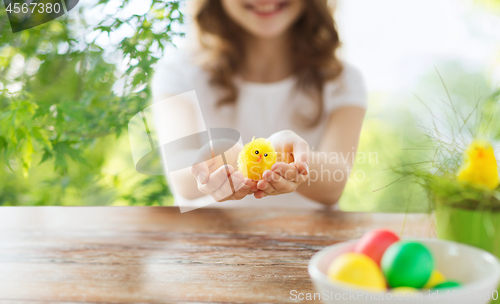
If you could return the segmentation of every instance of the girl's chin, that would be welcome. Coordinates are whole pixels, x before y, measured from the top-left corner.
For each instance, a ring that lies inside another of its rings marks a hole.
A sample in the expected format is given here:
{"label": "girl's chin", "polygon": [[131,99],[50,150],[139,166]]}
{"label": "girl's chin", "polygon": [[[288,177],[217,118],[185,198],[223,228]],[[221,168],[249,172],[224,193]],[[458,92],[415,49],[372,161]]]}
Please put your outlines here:
{"label": "girl's chin", "polygon": [[274,28],[271,26],[262,26],[262,27],[250,29],[248,30],[251,35],[257,38],[264,39],[276,39],[284,36],[287,31],[286,32],[286,27],[278,27]]}

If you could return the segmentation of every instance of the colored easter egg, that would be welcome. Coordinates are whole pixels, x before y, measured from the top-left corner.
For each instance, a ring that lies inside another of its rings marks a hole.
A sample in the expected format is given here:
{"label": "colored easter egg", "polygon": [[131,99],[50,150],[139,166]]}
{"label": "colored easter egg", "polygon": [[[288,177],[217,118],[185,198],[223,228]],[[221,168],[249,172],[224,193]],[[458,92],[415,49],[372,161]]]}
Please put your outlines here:
{"label": "colored easter egg", "polygon": [[415,293],[420,293],[421,291],[417,289],[409,287],[398,287],[393,289],[392,290],[391,288],[390,293],[394,295],[400,294],[404,295],[409,294],[413,295]]}
{"label": "colored easter egg", "polygon": [[439,271],[437,270],[433,270],[431,276],[428,281],[423,287],[428,289],[445,282],[446,280],[445,276]]}
{"label": "colored easter egg", "polygon": [[434,290],[444,290],[448,289],[457,288],[461,286],[461,284],[455,281],[446,281],[442,283],[437,285],[432,288]]}
{"label": "colored easter egg", "polygon": [[362,238],[358,241],[354,248],[354,252],[362,253],[368,256],[374,260],[379,266],[383,255],[387,248],[394,243],[399,241],[399,237],[391,231],[386,229],[377,229],[368,232],[364,234]]}
{"label": "colored easter egg", "polygon": [[386,289],[386,285],[384,277],[378,265],[370,258],[363,254],[350,252],[349,253],[345,253],[339,256],[333,261],[329,267],[327,274],[330,280],[334,281],[340,281],[345,283],[354,285],[353,288],[361,288],[374,291],[381,291]]}
{"label": "colored easter egg", "polygon": [[422,288],[430,278],[434,265],[434,261],[431,253],[422,243],[407,241],[402,241],[393,244],[387,249],[382,258],[381,264],[383,272],[390,286],[394,288],[399,287],[405,287]]}

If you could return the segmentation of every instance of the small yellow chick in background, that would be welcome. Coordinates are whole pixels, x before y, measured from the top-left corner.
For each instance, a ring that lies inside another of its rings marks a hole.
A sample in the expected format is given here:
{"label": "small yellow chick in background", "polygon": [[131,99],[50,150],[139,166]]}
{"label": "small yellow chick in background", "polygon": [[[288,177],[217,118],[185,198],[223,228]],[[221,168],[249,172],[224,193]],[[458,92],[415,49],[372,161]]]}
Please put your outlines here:
{"label": "small yellow chick in background", "polygon": [[266,139],[262,138],[255,139],[255,136],[251,142],[247,143],[243,148],[238,157],[238,170],[243,173],[244,177],[257,181],[261,179],[264,171],[269,170],[276,161],[277,155],[271,142]]}
{"label": "small yellow chick in background", "polygon": [[457,177],[459,181],[484,188],[485,187],[491,190],[497,188],[500,183],[497,163],[492,145],[488,142],[483,140],[474,140],[469,146],[464,155],[465,160],[459,172]]}

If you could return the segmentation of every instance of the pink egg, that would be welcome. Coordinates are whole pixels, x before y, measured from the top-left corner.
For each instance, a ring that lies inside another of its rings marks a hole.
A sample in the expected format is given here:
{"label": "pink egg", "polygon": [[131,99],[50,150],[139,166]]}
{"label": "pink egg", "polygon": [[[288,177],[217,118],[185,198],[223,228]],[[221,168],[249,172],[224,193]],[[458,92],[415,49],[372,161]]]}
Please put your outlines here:
{"label": "pink egg", "polygon": [[353,251],[358,253],[362,253],[368,256],[374,260],[379,266],[383,255],[387,248],[395,242],[399,241],[399,237],[393,232],[389,230],[385,229],[377,229],[365,233],[355,246]]}

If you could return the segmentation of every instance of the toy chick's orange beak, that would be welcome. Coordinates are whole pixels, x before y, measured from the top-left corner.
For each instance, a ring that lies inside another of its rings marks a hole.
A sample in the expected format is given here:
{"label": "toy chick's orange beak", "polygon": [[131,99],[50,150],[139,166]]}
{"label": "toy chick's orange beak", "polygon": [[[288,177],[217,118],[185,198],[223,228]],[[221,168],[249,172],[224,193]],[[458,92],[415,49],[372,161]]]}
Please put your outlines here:
{"label": "toy chick's orange beak", "polygon": [[260,162],[262,157],[262,155],[259,155],[258,160],[258,162]]}
{"label": "toy chick's orange beak", "polygon": [[483,158],[485,155],[485,149],[481,148],[479,148],[478,152],[478,156],[479,158]]}

